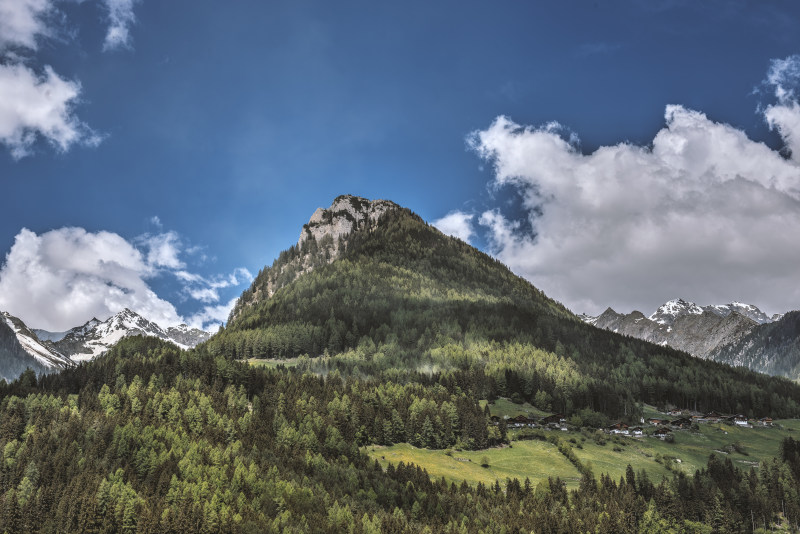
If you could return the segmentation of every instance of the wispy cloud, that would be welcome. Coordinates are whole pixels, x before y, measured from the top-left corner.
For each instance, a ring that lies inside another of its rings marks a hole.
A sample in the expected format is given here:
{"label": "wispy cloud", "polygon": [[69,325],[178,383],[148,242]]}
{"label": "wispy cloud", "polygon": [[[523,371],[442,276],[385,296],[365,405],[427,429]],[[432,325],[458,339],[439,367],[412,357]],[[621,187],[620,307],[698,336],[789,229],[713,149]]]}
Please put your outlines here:
{"label": "wispy cloud", "polygon": [[130,27],[134,24],[136,20],[133,8],[137,0],[102,0],[107,12],[109,25],[103,46],[104,50],[111,50],[119,48],[127,48],[131,47]]}
{"label": "wispy cloud", "polygon": [[38,46],[37,40],[41,37],[50,37],[53,32],[50,25],[50,19],[56,10],[51,0],[3,0],[0,4],[0,50],[17,47],[32,50],[37,50]]}

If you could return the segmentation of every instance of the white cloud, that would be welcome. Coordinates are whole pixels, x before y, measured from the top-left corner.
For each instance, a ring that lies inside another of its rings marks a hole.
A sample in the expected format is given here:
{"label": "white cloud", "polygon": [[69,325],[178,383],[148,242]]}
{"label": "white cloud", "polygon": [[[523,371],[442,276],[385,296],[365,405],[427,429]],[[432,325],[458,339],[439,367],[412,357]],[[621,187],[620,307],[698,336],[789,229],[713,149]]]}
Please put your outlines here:
{"label": "white cloud", "polygon": [[136,21],[133,9],[136,0],[103,0],[104,5],[108,13],[109,26],[107,32],[104,43],[104,50],[110,50],[118,48],[125,48],[130,47],[131,40],[130,35],[130,28]]}
{"label": "white cloud", "polygon": [[231,311],[239,298],[234,298],[226,303],[214,306],[207,306],[187,319],[186,324],[192,327],[202,329],[211,332],[216,331],[220,325],[227,321]]}
{"label": "white cloud", "polygon": [[[74,107],[79,101],[81,86],[79,82],[67,80],[56,74],[51,66],[44,66],[41,75],[29,65],[36,59],[25,55],[38,50],[40,40],[54,37],[58,34],[56,23],[62,15],[55,7],[57,0],[0,0],[0,143],[6,144],[15,160],[30,154],[37,139],[43,138],[63,153],[75,145],[97,146],[102,139],[74,115]],[[129,28],[135,21],[133,6],[137,0],[103,0],[102,4],[107,11],[109,26],[104,43],[104,50],[130,46]]]}
{"label": "white cloud", "polygon": [[61,151],[65,151],[75,144],[95,146],[100,142],[100,137],[74,115],[73,108],[79,97],[81,90],[80,83],[60,78],[50,67],[45,67],[43,76],[39,76],[30,68],[21,64],[0,65],[0,142],[8,146],[14,158],[18,159],[30,153],[33,145],[40,135]]}
{"label": "white cloud", "polygon": [[185,289],[186,293],[193,299],[206,303],[214,303],[220,301],[219,289],[237,286],[242,284],[251,282],[253,278],[252,274],[245,268],[235,268],[233,272],[227,275],[218,275],[209,279],[197,274],[181,271],[176,272],[175,275],[186,284]]}
{"label": "white cloud", "polygon": [[48,24],[48,18],[55,11],[52,0],[1,0],[0,5],[0,50],[13,47],[18,47],[33,50],[37,49],[37,38],[41,36],[47,37],[53,34]]}
{"label": "white cloud", "polygon": [[183,269],[186,265],[178,257],[181,251],[181,245],[178,234],[172,231],[158,234],[145,234],[137,238],[137,242],[147,247],[147,262],[152,268]]}
{"label": "white cloud", "polygon": [[437,229],[446,234],[457,238],[469,243],[473,233],[471,222],[474,216],[460,211],[454,211],[432,223]]}
{"label": "white cloud", "polygon": [[220,301],[219,289],[237,286],[253,279],[247,269],[237,268],[232,273],[208,278],[186,271],[180,258],[181,248],[179,236],[175,232],[140,237],[130,242],[117,234],[103,231],[92,234],[81,228],[60,228],[39,235],[25,228],[20,231],[0,270],[0,309],[18,316],[31,326],[59,332],[77,326],[94,317],[104,319],[127,307],[165,327],[184,322],[202,326],[203,322],[212,322],[211,327],[219,326],[226,305],[209,306],[187,319],[180,316],[173,304],[159,297],[150,287],[147,281],[164,273],[172,273],[197,300],[210,304]]}
{"label": "white cloud", "polygon": [[800,107],[796,100],[796,92],[800,83],[800,55],[794,55],[783,59],[773,60],[766,79],[765,84],[774,88],[777,104],[768,106],[764,111],[765,120],[771,129],[778,131],[785,142],[787,147],[791,152],[791,156],[796,162],[800,162]]}
{"label": "white cloud", "polygon": [[103,319],[127,307],[164,326],[177,324],[182,321],[172,304],[158,297],[149,287],[144,279],[151,270],[141,252],[119,235],[108,232],[90,233],[81,228],[62,228],[39,235],[25,228],[19,232],[0,272],[0,308],[20,317],[29,325],[56,331],[68,329],[95,317]]}
{"label": "white cloud", "polygon": [[[505,117],[498,117],[488,129],[474,133],[469,140],[480,156],[494,164],[494,185],[511,185],[520,193],[533,233],[522,231],[523,226],[495,210],[485,212],[478,221],[490,230],[491,250],[506,264],[576,312],[597,313],[610,304],[621,311],[639,308],[646,312],[670,298],[682,296],[706,303],[748,301],[777,312],[800,308],[800,247],[796,246],[800,228],[800,166],[729,125],[710,121],[704,114],[677,106],[666,106],[666,126],[657,133],[650,148],[623,143],[599,148],[592,154],[582,154],[575,140],[564,140],[556,124],[539,128],[521,127]],[[778,128],[787,144],[792,142],[792,126]],[[782,107],[797,106],[794,102],[784,101]]]}

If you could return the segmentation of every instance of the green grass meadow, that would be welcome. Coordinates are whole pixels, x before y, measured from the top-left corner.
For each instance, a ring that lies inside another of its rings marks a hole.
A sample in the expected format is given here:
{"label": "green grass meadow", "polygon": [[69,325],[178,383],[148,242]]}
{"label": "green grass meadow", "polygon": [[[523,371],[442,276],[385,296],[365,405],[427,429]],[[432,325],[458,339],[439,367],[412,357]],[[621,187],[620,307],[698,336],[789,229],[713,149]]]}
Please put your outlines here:
{"label": "green grass meadow", "polygon": [[[615,479],[623,477],[628,463],[638,472],[644,469],[652,481],[657,483],[665,476],[672,476],[670,472],[680,470],[690,474],[706,465],[709,455],[713,453],[722,458],[729,458],[740,468],[758,467],[759,461],[778,455],[781,441],[788,436],[800,438],[800,420],[776,420],[776,426],[769,428],[742,428],[724,424],[700,425],[700,432],[676,431],[673,444],[647,436],[638,438],[605,436],[605,445],[595,442],[592,431],[547,431],[547,435],[556,434],[559,440],[569,443],[582,463],[590,465],[596,477],[605,472]],[[366,452],[384,466],[401,462],[416,464],[424,468],[435,478],[445,477],[447,481],[492,484],[499,479],[502,483],[507,478],[530,479],[534,486],[540,481],[559,476],[571,487],[577,486],[580,476],[577,470],[557,449],[552,443],[538,440],[512,441],[511,445],[479,451],[452,451],[420,449],[407,444],[397,444],[389,447],[369,446]],[[516,413],[510,407],[502,405],[498,408],[513,417]],[[489,458],[489,467],[481,467],[483,457]],[[512,438],[516,432],[510,431]]]}

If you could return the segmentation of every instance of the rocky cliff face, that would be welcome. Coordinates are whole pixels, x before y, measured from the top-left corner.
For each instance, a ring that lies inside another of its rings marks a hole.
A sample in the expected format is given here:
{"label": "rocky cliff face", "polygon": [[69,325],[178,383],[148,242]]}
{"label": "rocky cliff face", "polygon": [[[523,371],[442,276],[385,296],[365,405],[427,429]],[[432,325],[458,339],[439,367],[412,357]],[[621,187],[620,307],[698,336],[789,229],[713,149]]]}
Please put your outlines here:
{"label": "rocky cliff face", "polygon": [[349,195],[343,195],[336,198],[328,209],[318,208],[313,214],[307,224],[303,226],[298,242],[298,247],[302,248],[304,242],[313,238],[317,243],[332,242],[332,258],[335,258],[339,250],[341,238],[346,236],[355,230],[364,229],[370,224],[375,224],[387,210],[399,208],[395,203],[385,200],[371,200]]}
{"label": "rocky cliff face", "polygon": [[[739,340],[759,324],[759,320],[769,321],[766,315],[755,307],[738,303],[702,307],[682,299],[668,301],[649,317],[638,311],[627,314],[620,314],[609,308],[602,314],[596,317],[583,316],[583,320],[595,326],[655,343],[672,347],[702,358],[708,358],[711,353],[720,347]],[[751,316],[746,316],[739,312],[745,312]]]}
{"label": "rocky cliff face", "polygon": [[301,275],[328,264],[335,260],[340,254],[348,236],[357,231],[369,231],[387,211],[400,208],[397,204],[386,200],[372,200],[350,195],[343,195],[336,198],[328,209],[318,208],[312,215],[308,223],[304,225],[296,245],[280,254],[273,264],[259,273],[248,290],[245,290],[228,318],[229,323],[237,318],[241,309],[270,298],[276,291],[289,284]]}

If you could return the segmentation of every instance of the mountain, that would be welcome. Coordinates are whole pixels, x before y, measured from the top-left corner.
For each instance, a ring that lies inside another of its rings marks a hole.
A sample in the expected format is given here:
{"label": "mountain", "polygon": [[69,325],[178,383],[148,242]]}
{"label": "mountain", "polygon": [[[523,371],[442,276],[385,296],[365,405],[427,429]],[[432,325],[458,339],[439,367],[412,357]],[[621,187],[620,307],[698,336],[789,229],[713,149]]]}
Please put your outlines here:
{"label": "mountain", "polygon": [[15,379],[24,371],[29,368],[39,373],[47,372],[49,368],[43,364],[25,350],[20,343],[14,330],[8,324],[6,320],[0,320],[0,379],[10,382]]}
{"label": "mountain", "polygon": [[281,253],[271,266],[260,271],[250,289],[244,291],[230,315],[228,322],[232,322],[238,315],[241,310],[273,295],[276,291],[292,282],[301,275],[335,260],[343,249],[343,240],[356,230],[362,230],[369,226],[374,226],[387,211],[401,209],[397,204],[386,200],[370,200],[350,195],[341,195],[335,199],[329,208],[317,208],[308,222],[303,227],[296,245]]}
{"label": "mountain", "polygon": [[192,347],[206,340],[210,337],[209,333],[183,325],[164,329],[155,323],[126,308],[104,321],[94,318],[83,325],[70,330],[60,339],[52,343],[53,348],[67,356],[73,361],[80,361],[91,360],[105,352],[123,338],[135,335],[150,336],[174,343],[184,349]]}
{"label": "mountain", "polygon": [[[734,308],[707,310],[679,301],[663,308],[651,319],[639,314],[627,318],[610,310],[594,323],[620,321],[616,333],[590,326],[498,261],[457,239],[445,235],[409,210],[387,201],[345,196],[337,197],[329,208],[316,210],[297,243],[281,253],[271,266],[263,268],[239,300],[226,327],[199,348],[206,353],[239,359],[311,357],[301,360],[303,370],[326,375],[333,370],[355,376],[390,376],[412,382],[430,374],[480,398],[504,396],[534,404],[538,409],[575,413],[578,409],[613,417],[632,416],[640,403],[739,413],[757,406],[771,413],[800,414],[798,390],[791,383],[697,358],[669,346],[664,339],[675,329],[687,330],[686,350],[707,352],[716,346],[716,339],[728,338],[757,324]],[[656,331],[647,341],[621,335],[626,328]],[[752,392],[761,400],[753,405]]]}
{"label": "mountain", "polygon": [[32,330],[28,328],[22,320],[6,312],[0,313],[0,321],[13,332],[17,342],[22,350],[40,366],[45,370],[49,371],[62,369],[73,366],[73,362],[65,355],[46,342],[42,342]]}
{"label": "mountain", "polygon": [[[697,358],[680,351],[590,326],[497,261],[457,239],[446,236],[405,208],[393,207],[334,239],[334,220],[289,249],[257,277],[227,327],[190,351],[153,337],[127,336],[96,360],[38,378],[29,373],[10,384],[0,382],[0,427],[4,456],[0,530],[11,532],[470,532],[572,532],[576,530],[633,532],[692,531],[747,532],[755,520],[795,525],[800,519],[800,497],[788,491],[800,482],[800,446],[781,428],[720,431],[717,424],[678,434],[679,449],[656,440],[608,438],[600,431],[614,421],[634,423],[644,416],[642,403],[785,419],[800,414],[800,384]],[[522,431],[516,437],[538,440],[512,443],[517,460],[538,468],[533,482],[495,480],[489,463],[508,462],[512,433],[498,413],[500,397],[529,402],[545,413],[559,412],[575,429]],[[119,335],[125,330],[153,331],[148,323],[127,312],[109,322],[93,321],[64,338]],[[483,482],[458,484],[460,463],[481,461]],[[453,484],[411,463],[451,463]],[[264,367],[240,360],[301,356]],[[344,197],[364,216],[370,201]],[[761,459],[770,476],[755,476],[750,467]],[[706,468],[695,458],[720,447]],[[697,314],[675,314],[672,326]],[[587,462],[586,450],[603,461]],[[781,454],[774,462],[764,450]],[[634,459],[639,470],[623,467]]]}
{"label": "mountain", "polygon": [[800,380],[800,311],[794,311],[781,316],[778,320],[765,323],[751,330],[747,334],[733,342],[719,347],[710,353],[709,358],[714,360],[732,365],[743,366],[756,371],[774,375],[784,376],[794,380]]}
{"label": "mountain", "polygon": [[29,367],[37,373],[47,373],[72,367],[78,362],[92,359],[105,352],[123,338],[135,335],[152,336],[175,344],[184,349],[193,347],[209,338],[212,334],[183,324],[165,329],[126,308],[103,322],[94,318],[83,325],[64,332],[51,332],[40,329],[31,329],[20,319],[6,312],[0,313],[0,378],[12,380]]}
{"label": "mountain", "polygon": [[629,314],[620,314],[609,308],[597,317],[581,316],[584,321],[597,327],[687,352],[697,357],[706,358],[717,348],[737,340],[749,332],[762,321],[769,321],[766,315],[755,307],[736,303],[727,305],[706,306],[702,307],[682,299],[675,299],[664,304],[647,318],[640,311],[634,311]]}
{"label": "mountain", "polygon": [[681,299],[676,299],[663,304],[649,318],[637,311],[626,314],[620,314],[609,308],[597,317],[582,315],[581,319],[585,322],[604,329],[685,351],[697,357],[709,359],[735,366],[743,366],[755,371],[789,378],[796,380],[800,379],[800,335],[797,324],[799,312],[769,316],[753,305],[736,302],[730,304],[701,306]]}

